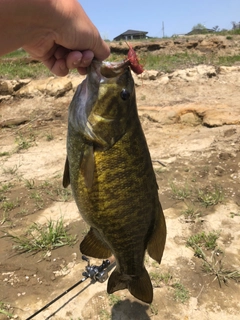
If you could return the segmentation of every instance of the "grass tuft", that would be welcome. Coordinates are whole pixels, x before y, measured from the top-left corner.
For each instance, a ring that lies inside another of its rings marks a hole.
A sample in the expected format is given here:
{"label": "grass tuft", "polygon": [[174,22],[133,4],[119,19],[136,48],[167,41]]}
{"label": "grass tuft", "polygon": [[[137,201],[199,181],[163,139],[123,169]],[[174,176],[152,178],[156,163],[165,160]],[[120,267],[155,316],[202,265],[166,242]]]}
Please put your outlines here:
{"label": "grass tuft", "polygon": [[76,241],[76,236],[72,236],[68,234],[66,228],[63,223],[63,219],[62,218],[55,222],[50,219],[46,224],[40,225],[42,224],[35,223],[27,230],[26,235],[21,237],[15,236],[8,234],[6,235],[13,239],[16,244],[14,247],[14,249],[20,252],[35,252],[52,250],[66,245],[72,246]]}
{"label": "grass tuft", "polygon": [[175,290],[174,295],[174,299],[179,302],[184,303],[188,300],[189,300],[190,297],[189,292],[181,283],[177,282],[172,285],[172,286]]}
{"label": "grass tuft", "polygon": [[178,186],[173,182],[171,182],[170,185],[170,187],[173,193],[173,196],[175,199],[182,200],[189,198],[191,194],[191,190],[190,190],[188,185],[182,186]]}
{"label": "grass tuft", "polygon": [[212,232],[209,232],[207,235],[204,231],[191,236],[190,236],[186,244],[187,247],[191,247],[194,251],[195,252],[194,255],[201,258],[202,250],[199,250],[199,248],[204,248],[207,250],[213,250],[217,247],[217,243],[216,242],[219,237],[219,235],[220,233],[216,231]]}
{"label": "grass tuft", "polygon": [[200,203],[204,206],[207,207],[215,205],[222,202],[224,199],[224,194],[222,188],[216,185],[213,188],[213,189],[206,188],[201,190],[198,190],[197,198]]}
{"label": "grass tuft", "polygon": [[169,284],[169,283],[172,278],[171,274],[169,273],[150,272],[149,275],[151,280],[154,287],[159,287],[161,282],[162,282],[166,285]]}

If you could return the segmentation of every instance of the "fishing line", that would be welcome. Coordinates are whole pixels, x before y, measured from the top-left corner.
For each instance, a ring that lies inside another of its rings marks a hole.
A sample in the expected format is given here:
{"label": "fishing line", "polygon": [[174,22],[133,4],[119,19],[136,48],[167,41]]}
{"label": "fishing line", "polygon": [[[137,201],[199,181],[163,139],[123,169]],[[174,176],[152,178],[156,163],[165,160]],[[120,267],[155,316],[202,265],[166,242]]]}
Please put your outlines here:
{"label": "fishing line", "polygon": [[[61,294],[55,298],[50,302],[43,307],[32,315],[25,320],[29,320],[31,319],[40,313],[54,303],[62,297],[72,290],[87,279],[88,278],[84,278],[82,279],[65,291]],[[89,284],[90,285],[92,282]]]}
{"label": "fishing line", "polygon": [[96,282],[97,281],[91,281],[88,285],[81,290],[73,296],[60,307],[50,315],[46,318],[46,320],[50,319],[52,317],[58,313],[56,312],[58,312],[62,309],[70,302],[74,299],[86,289],[92,284]]}

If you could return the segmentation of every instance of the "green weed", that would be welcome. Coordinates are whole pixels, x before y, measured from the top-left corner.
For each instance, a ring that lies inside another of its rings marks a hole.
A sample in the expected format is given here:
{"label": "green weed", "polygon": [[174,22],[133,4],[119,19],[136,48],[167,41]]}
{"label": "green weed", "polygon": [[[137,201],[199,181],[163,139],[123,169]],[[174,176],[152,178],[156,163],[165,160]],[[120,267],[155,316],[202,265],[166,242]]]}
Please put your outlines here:
{"label": "green weed", "polygon": [[208,257],[199,246],[198,251],[200,253],[198,257],[202,259],[203,260],[202,269],[203,272],[214,276],[214,280],[217,279],[220,287],[221,287],[221,282],[225,283],[225,284],[231,279],[239,283],[240,279],[240,271],[236,270],[230,268],[230,269],[224,267],[223,260],[224,256],[222,251],[218,248],[213,250],[211,256],[212,257]]}
{"label": "green weed", "polygon": [[76,241],[76,236],[69,235],[66,228],[63,223],[63,219],[62,218],[55,222],[50,219],[46,224],[42,224],[34,223],[27,231],[25,237],[19,237],[8,234],[8,236],[12,238],[16,244],[14,247],[17,251],[24,252],[31,252],[46,251],[51,250],[67,245],[72,246]]}
{"label": "green weed", "polygon": [[51,186],[53,185],[49,182],[45,180],[40,186],[40,188],[44,189],[50,186]]}
{"label": "green weed", "polygon": [[111,316],[109,312],[105,310],[101,310],[99,316],[100,314],[100,320],[110,320],[111,318]]}
{"label": "green weed", "polygon": [[220,233],[215,231],[213,232],[209,232],[207,235],[204,231],[191,236],[190,236],[186,243],[187,248],[188,247],[191,247],[194,251],[195,252],[194,255],[201,258],[202,252],[203,251],[198,249],[203,248],[207,250],[213,250],[217,247],[217,243],[216,242],[219,237],[219,235]]}
{"label": "green weed", "polygon": [[188,300],[189,300],[190,297],[189,292],[181,283],[177,282],[172,285],[172,286],[175,290],[174,295],[174,299],[179,302],[184,303]]}
{"label": "green weed", "polygon": [[240,62],[240,55],[234,55],[232,56],[222,56],[218,58],[218,62],[217,63],[218,65],[231,66],[235,64],[236,62]]}
{"label": "green weed", "polygon": [[0,68],[0,73],[2,77],[9,79],[15,79],[36,78],[41,77],[43,76],[48,77],[52,75],[50,71],[41,63],[38,62],[34,63],[29,63],[27,62],[23,59],[1,59]]}
{"label": "green weed", "polygon": [[46,139],[48,141],[52,141],[54,138],[54,134],[53,136],[52,132],[48,133],[47,132]]}
{"label": "green weed", "polygon": [[11,189],[13,185],[10,183],[5,183],[7,184],[3,184],[0,188],[0,202],[6,199],[6,195],[5,194]]}
{"label": "green weed", "polygon": [[0,302],[0,314],[2,314],[6,316],[8,318],[12,318],[14,315],[9,312],[8,309],[9,309],[6,305],[6,304],[1,301]]}
{"label": "green weed", "polygon": [[182,213],[184,216],[185,220],[188,220],[193,221],[200,217],[201,216],[201,212],[197,209],[196,210],[193,206],[189,206],[191,207],[187,207],[184,211],[183,209]]}
{"label": "green weed", "polygon": [[42,209],[43,207],[44,202],[42,196],[39,192],[35,191],[31,193],[30,196],[31,199],[35,200],[35,205],[36,205],[38,209]]}
{"label": "green weed", "polygon": [[121,298],[113,294],[109,294],[108,297],[109,301],[109,305],[111,306],[119,304],[121,302]]}
{"label": "green weed", "polygon": [[59,187],[58,187],[53,190],[46,190],[46,192],[49,196],[50,194],[50,199],[52,199],[54,201],[66,202],[70,200],[72,197],[72,193],[71,189],[66,189]]}
{"label": "green weed", "polygon": [[182,200],[189,198],[191,194],[191,190],[190,190],[188,185],[182,186],[178,186],[173,182],[171,182],[170,185],[170,187],[173,193],[173,196],[175,199]]}
{"label": "green weed", "polygon": [[231,219],[232,218],[233,218],[237,216],[240,216],[240,213],[238,213],[230,212]]}
{"label": "green weed", "polygon": [[14,167],[3,168],[3,172],[4,174],[15,175],[17,172],[19,168],[19,166],[17,165],[12,166]]}
{"label": "green weed", "polygon": [[34,189],[34,185],[35,185],[34,179],[28,179],[30,180],[27,179],[23,182],[25,182],[25,186],[29,189]]}
{"label": "green weed", "polygon": [[10,211],[19,206],[19,200],[17,199],[16,201],[12,201],[8,200],[3,201],[3,202],[1,206],[1,210],[2,208],[5,213]]}
{"label": "green weed", "polygon": [[19,58],[23,57],[27,57],[28,55],[25,50],[21,49],[18,49],[12,52],[8,53],[2,57],[4,59]]}
{"label": "green weed", "polygon": [[7,156],[11,154],[8,152],[0,152],[0,157]]}
{"label": "green weed", "polygon": [[25,209],[22,209],[17,213],[22,216],[28,215],[29,211],[28,210],[24,208]]}
{"label": "green weed", "polygon": [[161,282],[162,282],[166,285],[169,284],[169,283],[172,278],[171,274],[169,273],[150,272],[149,275],[154,287],[159,287]]}
{"label": "green weed", "polygon": [[31,136],[27,138],[20,134],[16,137],[15,142],[17,143],[17,147],[15,151],[15,152],[19,152],[19,151],[28,149],[32,146],[32,142],[35,141],[35,138],[32,134]]}
{"label": "green weed", "polygon": [[72,197],[72,193],[71,189],[57,188],[55,191],[57,195],[59,201],[65,202],[69,201]]}
{"label": "green weed", "polygon": [[152,304],[151,303],[150,308],[152,315],[158,315],[158,306],[159,305],[155,304],[156,305]]}
{"label": "green weed", "polygon": [[197,198],[200,203],[204,206],[207,207],[215,205],[223,201],[224,199],[224,194],[222,188],[216,185],[215,185],[213,189],[206,188],[201,190],[198,190]]}
{"label": "green weed", "polygon": [[[216,241],[219,236],[219,232],[211,232],[207,234],[204,232],[191,236],[187,241],[187,246],[191,247],[194,251],[194,255],[199,258],[203,260],[202,268],[203,272],[215,276],[214,280],[217,279],[220,287],[221,287],[221,282],[228,283],[226,282],[230,279],[234,280],[238,282],[240,281],[240,271],[229,268],[225,268],[223,262],[224,255],[221,249],[217,245]],[[211,254],[209,255],[208,251],[211,251]]]}
{"label": "green weed", "polygon": [[11,183],[5,183],[7,184],[2,184],[2,186],[0,188],[0,192],[6,192],[10,190],[13,186]]}
{"label": "green weed", "polygon": [[153,69],[158,70],[164,72],[172,72],[177,69],[182,69],[188,67],[195,66],[193,65],[206,64],[207,62],[207,58],[206,56],[184,52],[185,53],[165,54],[156,55],[150,54],[140,56],[144,62],[144,65],[145,69]]}

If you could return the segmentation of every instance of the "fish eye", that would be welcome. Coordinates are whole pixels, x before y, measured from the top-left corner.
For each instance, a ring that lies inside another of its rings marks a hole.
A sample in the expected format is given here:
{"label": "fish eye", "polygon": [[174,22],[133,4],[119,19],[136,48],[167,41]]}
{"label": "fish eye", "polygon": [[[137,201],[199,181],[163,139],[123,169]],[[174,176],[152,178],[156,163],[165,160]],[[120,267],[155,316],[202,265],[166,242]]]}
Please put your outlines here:
{"label": "fish eye", "polygon": [[130,96],[130,94],[128,90],[124,89],[123,88],[120,94],[120,95],[123,101],[124,99],[124,101],[127,100]]}

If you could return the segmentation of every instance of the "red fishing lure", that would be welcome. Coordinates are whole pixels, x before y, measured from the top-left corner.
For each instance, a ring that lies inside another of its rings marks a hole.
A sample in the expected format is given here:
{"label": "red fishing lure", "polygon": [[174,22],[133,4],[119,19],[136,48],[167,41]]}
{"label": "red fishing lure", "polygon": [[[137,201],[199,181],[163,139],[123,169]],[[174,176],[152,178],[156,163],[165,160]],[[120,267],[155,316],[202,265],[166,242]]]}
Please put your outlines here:
{"label": "red fishing lure", "polygon": [[132,47],[128,42],[127,44],[129,48],[127,59],[130,63],[131,70],[135,73],[137,74],[141,74],[144,70],[142,65],[140,64],[136,53]]}

